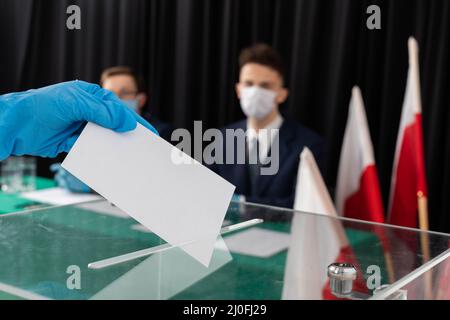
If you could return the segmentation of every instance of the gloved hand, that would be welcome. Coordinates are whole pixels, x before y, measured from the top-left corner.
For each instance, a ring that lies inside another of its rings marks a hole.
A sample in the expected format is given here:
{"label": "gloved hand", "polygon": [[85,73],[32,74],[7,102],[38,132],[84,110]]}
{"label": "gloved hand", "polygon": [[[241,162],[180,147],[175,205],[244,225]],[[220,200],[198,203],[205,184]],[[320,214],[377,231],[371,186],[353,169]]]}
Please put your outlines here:
{"label": "gloved hand", "polygon": [[230,204],[227,211],[227,218],[233,220],[238,218],[241,212],[241,207],[239,202],[243,202],[245,201],[245,197],[241,195],[234,193],[231,200]]}
{"label": "gloved hand", "polygon": [[32,155],[46,157],[54,157],[62,152],[68,152],[75,142],[88,120],[89,121],[118,132],[126,132],[134,129],[138,122],[157,134],[156,130],[145,120],[127,107],[111,92],[93,84],[77,80],[23,92],[6,94],[0,97],[0,161],[11,155]]}
{"label": "gloved hand", "polygon": [[55,178],[54,176],[55,181],[59,187],[66,189],[72,192],[79,193],[88,193],[92,190],[88,186],[74,176],[66,170],[62,168],[60,163],[55,163],[50,166],[50,170],[55,173]]}
{"label": "gloved hand", "polygon": [[245,201],[244,199],[245,197],[241,195],[234,193],[231,200],[233,202],[241,202]]}

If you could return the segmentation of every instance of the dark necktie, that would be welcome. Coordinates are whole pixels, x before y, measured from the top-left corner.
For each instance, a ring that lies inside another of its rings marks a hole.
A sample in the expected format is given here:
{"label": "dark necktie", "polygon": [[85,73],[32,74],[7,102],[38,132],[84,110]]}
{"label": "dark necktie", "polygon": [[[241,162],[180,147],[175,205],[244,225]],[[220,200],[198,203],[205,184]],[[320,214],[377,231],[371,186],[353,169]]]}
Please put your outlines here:
{"label": "dark necktie", "polygon": [[[248,165],[249,175],[251,187],[251,192],[252,194],[256,194],[256,190],[259,178],[260,172],[259,149],[259,143],[257,137],[253,137],[255,138],[252,138],[252,143],[249,144],[248,153],[248,157],[247,161]],[[256,159],[256,164],[255,162]]]}

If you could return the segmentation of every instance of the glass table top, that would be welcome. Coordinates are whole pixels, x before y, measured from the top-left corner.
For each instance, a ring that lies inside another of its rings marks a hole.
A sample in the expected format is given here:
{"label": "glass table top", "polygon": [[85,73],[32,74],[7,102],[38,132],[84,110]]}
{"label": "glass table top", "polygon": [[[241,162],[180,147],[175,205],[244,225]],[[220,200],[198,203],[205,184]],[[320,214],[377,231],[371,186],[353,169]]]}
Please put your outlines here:
{"label": "glass table top", "polygon": [[[183,251],[182,245],[172,246],[106,201],[102,200],[75,205],[30,210],[0,215],[0,299],[243,299],[449,299],[450,259],[449,245],[450,235],[396,227],[254,204],[231,202],[209,266],[205,267]],[[328,274],[329,265],[338,262],[344,273]],[[348,274],[346,267],[355,269]],[[354,278],[346,278],[353,271]]]}

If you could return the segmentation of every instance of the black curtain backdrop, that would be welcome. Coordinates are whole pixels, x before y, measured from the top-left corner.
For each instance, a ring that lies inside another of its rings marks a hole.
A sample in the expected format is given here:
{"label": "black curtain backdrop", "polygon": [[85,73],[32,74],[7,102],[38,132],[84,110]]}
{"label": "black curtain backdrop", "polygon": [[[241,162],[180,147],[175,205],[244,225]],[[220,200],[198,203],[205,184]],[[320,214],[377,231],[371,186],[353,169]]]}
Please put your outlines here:
{"label": "black curtain backdrop", "polygon": [[[0,0],[0,33],[1,93],[37,87],[77,78],[97,83],[101,69],[117,64],[130,65],[145,77],[150,95],[150,109],[162,119],[179,127],[192,128],[194,120],[203,120],[204,128],[221,126],[243,117],[234,93],[234,85],[238,77],[237,56],[242,47],[260,41],[267,42],[277,48],[285,59],[288,69],[286,78],[291,94],[282,111],[318,132],[327,140],[329,157],[325,179],[332,189],[335,184],[340,149],[346,122],[348,104],[352,86],[357,83],[363,92],[386,208],[388,201],[391,172],[408,66],[407,39],[412,34],[418,39],[420,50],[424,135],[429,193],[430,224],[432,230],[450,232],[450,114],[449,110],[450,0],[334,0],[84,0]],[[72,32],[66,28],[66,7],[71,4],[79,5],[82,12],[82,30]],[[381,7],[382,29],[371,31],[366,28],[366,8],[373,3]]]}

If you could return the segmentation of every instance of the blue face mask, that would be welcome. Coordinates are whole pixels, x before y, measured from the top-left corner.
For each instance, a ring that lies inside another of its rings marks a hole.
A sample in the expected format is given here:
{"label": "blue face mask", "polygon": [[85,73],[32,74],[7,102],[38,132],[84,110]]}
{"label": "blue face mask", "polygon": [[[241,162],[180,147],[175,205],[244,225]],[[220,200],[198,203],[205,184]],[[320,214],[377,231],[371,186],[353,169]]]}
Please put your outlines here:
{"label": "blue face mask", "polygon": [[139,103],[138,99],[121,99],[122,102],[128,107],[132,110],[136,112],[138,112]]}

